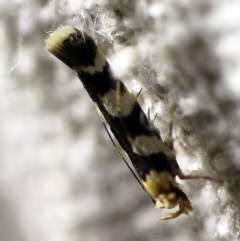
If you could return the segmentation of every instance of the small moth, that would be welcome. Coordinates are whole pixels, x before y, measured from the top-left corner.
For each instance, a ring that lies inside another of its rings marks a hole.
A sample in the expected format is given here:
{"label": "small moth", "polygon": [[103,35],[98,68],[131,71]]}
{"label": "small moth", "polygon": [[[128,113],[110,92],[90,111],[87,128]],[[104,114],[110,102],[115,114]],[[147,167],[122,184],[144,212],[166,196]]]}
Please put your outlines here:
{"label": "small moth", "polygon": [[[177,176],[182,179],[195,179],[200,177],[190,176],[185,176],[181,171],[177,163],[175,155],[173,151],[173,145],[171,140],[167,145],[163,142],[159,133],[150,122],[143,111],[134,95],[130,93],[123,83],[118,79],[113,76],[109,64],[105,58],[103,53],[92,38],[84,32],[70,26],[62,26],[54,32],[50,34],[46,41],[46,50],[59,59],[68,66],[75,71],[89,95],[96,105],[101,115],[109,126],[116,139],[127,154],[137,172],[146,191],[154,201],[157,208],[164,208],[171,209],[179,205],[179,210],[162,217],[161,220],[173,219],[182,214],[187,214],[194,210],[187,196],[180,188],[176,180]],[[204,177],[210,179],[212,178]]]}

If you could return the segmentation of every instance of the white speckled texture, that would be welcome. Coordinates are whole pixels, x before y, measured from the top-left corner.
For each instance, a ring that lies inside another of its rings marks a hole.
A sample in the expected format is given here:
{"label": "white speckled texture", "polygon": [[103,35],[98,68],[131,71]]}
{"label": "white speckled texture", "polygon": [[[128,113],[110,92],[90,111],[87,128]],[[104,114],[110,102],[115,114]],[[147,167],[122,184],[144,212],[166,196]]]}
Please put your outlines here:
{"label": "white speckled texture", "polygon": [[[176,1],[142,0],[89,0],[45,1],[1,0],[0,5],[0,45],[1,49],[0,60],[0,200],[1,213],[0,218],[0,239],[6,241],[77,241],[82,240],[127,241],[153,241],[157,240],[180,241],[238,240],[240,209],[239,211],[240,120],[240,2],[236,0],[180,0]],[[56,59],[44,51],[44,41],[48,32],[61,25],[72,25],[78,28],[85,28],[96,40],[106,54],[115,74],[122,79],[133,92],[137,93],[141,85],[145,88],[139,98],[145,109],[150,108],[152,116],[159,114],[155,122],[165,139],[167,133],[169,120],[174,122],[174,136],[178,162],[185,173],[193,173],[218,177],[228,182],[227,188],[203,180],[195,181],[181,181],[182,188],[188,195],[195,209],[191,217],[183,217],[170,221],[157,221],[166,211],[157,211],[134,179],[115,151],[103,128],[93,104],[75,74]]]}

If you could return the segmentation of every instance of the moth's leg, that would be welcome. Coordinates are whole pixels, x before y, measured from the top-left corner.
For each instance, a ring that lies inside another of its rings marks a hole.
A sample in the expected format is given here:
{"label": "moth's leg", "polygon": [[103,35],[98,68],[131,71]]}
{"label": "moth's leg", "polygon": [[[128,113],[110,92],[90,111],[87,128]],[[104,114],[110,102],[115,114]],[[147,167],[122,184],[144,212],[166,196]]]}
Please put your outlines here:
{"label": "moth's leg", "polygon": [[[188,175],[184,174],[178,165],[177,160],[176,162],[176,157],[172,159],[171,160],[173,167],[175,175],[179,177],[182,180],[199,179],[203,179],[211,181],[214,181],[220,183],[224,185],[228,185],[227,184],[226,182],[219,178],[211,177],[203,175],[197,176],[199,175]],[[175,141],[172,136],[172,128],[173,124],[171,122],[170,124],[170,131],[169,129],[170,138],[169,136],[170,142],[168,144],[170,149],[171,147],[173,152],[174,151],[173,142]]]}
{"label": "moth's leg", "polygon": [[171,168],[173,173],[175,176],[179,174],[176,173],[182,173],[180,168],[177,162],[176,157],[176,153],[174,147],[174,141],[176,141],[177,140],[173,138],[172,130],[173,132],[173,124],[171,121],[169,124],[169,131],[167,139],[165,139],[164,143],[166,150],[166,154],[168,158],[169,163],[171,164]]}
{"label": "moth's leg", "polygon": [[172,136],[172,132],[173,124],[174,123],[170,122],[169,133],[167,144],[166,143],[168,149],[169,161],[171,162],[173,170],[176,176],[178,176],[181,180],[198,179],[203,179],[211,181],[215,181],[222,184],[227,185],[226,182],[221,179],[207,176],[203,175],[197,176],[199,175],[187,175],[182,172],[176,160],[173,143],[176,139],[174,140]]}
{"label": "moth's leg", "polygon": [[224,186],[228,186],[228,183],[222,179],[218,178],[211,177],[203,175],[187,175],[183,173],[182,172],[179,168],[177,171],[176,169],[176,174],[181,180],[185,180],[204,179],[209,181],[213,181],[218,183]]}
{"label": "moth's leg", "polygon": [[116,87],[116,110],[118,114],[118,117],[121,111],[120,103],[121,99],[121,90],[120,92],[121,85],[120,81],[118,81]]}
{"label": "moth's leg", "polygon": [[137,94],[136,96],[136,100],[140,95],[141,93],[143,88],[141,88]]}

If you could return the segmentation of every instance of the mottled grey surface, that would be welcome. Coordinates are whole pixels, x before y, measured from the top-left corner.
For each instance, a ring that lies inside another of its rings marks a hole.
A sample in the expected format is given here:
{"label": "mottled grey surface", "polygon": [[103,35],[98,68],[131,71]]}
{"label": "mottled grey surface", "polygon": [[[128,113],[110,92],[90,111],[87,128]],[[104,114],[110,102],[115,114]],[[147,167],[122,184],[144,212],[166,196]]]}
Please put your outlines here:
{"label": "mottled grey surface", "polygon": [[[240,106],[240,2],[236,0],[149,1],[145,0],[120,1],[107,0],[29,1],[17,0],[11,1],[1,0],[0,5],[0,44],[1,48],[0,61],[0,190],[0,239],[6,241],[76,241],[80,240],[91,241],[99,240],[110,241],[153,241],[157,240],[180,241],[238,240],[239,221]],[[144,89],[139,99],[145,109],[151,108],[151,116],[159,114],[155,122],[165,138],[167,134],[169,121],[173,120],[177,159],[184,172],[219,177],[228,182],[227,188],[203,180],[181,182],[182,187],[192,201],[195,211],[191,216],[163,222],[158,220],[166,211],[156,210],[115,151],[101,124],[94,106],[80,82],[71,70],[44,51],[44,41],[48,32],[66,24],[85,29],[94,37],[109,59],[115,74],[120,77],[136,94],[143,85]]]}

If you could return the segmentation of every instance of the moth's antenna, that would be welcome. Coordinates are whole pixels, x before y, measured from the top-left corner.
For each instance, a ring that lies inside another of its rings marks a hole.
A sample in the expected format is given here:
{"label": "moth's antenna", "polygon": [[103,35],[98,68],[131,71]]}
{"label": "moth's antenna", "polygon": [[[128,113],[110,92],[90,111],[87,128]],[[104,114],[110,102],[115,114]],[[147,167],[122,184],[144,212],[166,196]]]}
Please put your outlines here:
{"label": "moth's antenna", "polygon": [[145,192],[147,194],[154,204],[155,205],[156,205],[156,201],[153,198],[148,192],[145,188],[142,183],[129,164],[120,151],[116,145],[105,123],[102,120],[102,123],[112,143],[116,150],[123,160],[127,166],[128,168],[134,176],[137,181]]}

